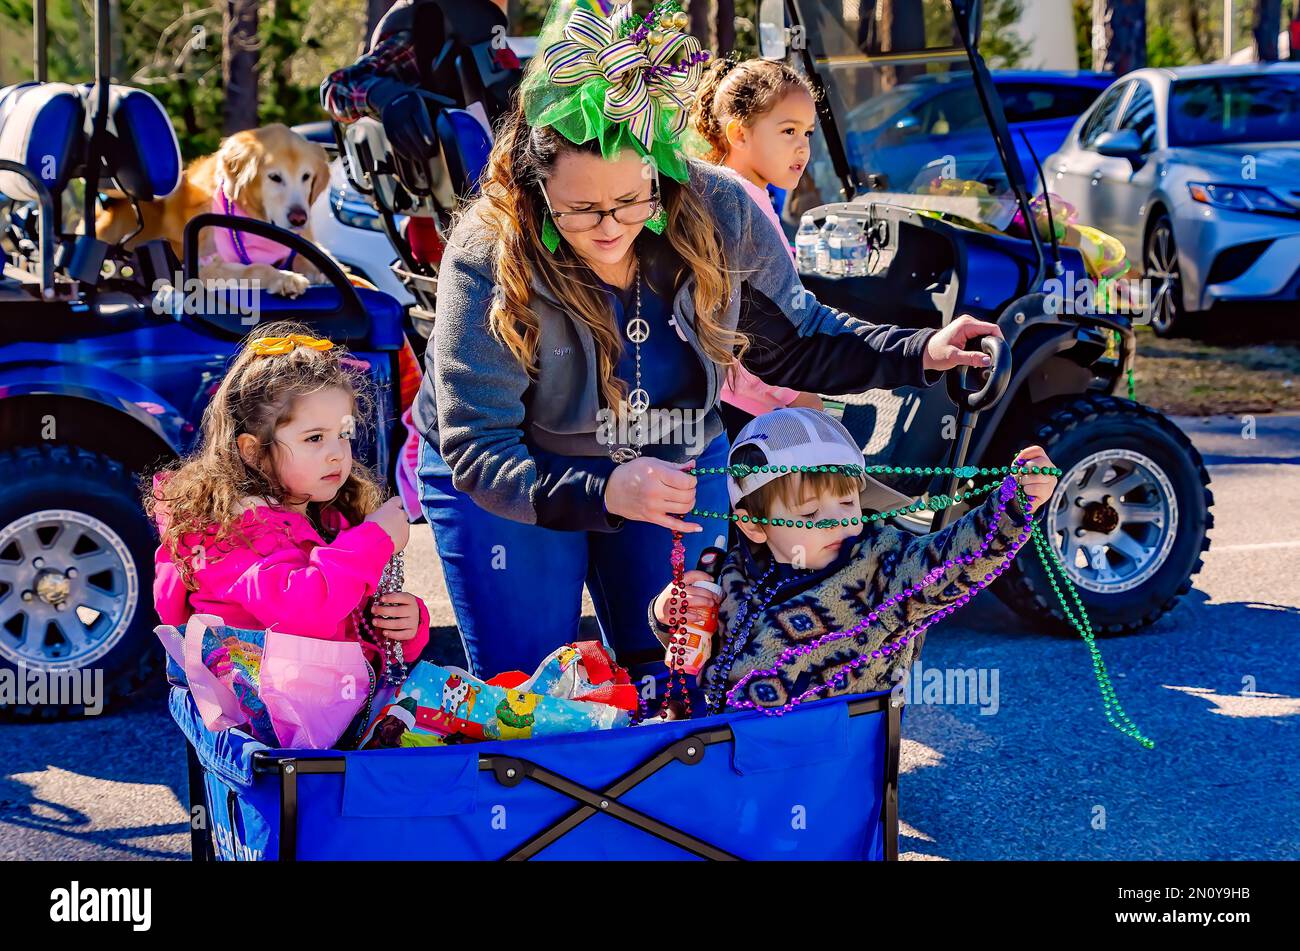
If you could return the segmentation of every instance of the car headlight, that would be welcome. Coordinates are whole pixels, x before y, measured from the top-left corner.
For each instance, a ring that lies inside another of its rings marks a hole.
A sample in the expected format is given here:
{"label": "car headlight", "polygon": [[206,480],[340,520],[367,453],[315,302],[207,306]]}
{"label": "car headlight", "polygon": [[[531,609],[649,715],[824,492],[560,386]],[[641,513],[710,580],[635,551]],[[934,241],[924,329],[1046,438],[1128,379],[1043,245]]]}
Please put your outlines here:
{"label": "car headlight", "polygon": [[1260,187],[1191,182],[1187,185],[1192,198],[1198,202],[1225,209],[1287,215],[1297,215],[1297,210],[1274,195],[1267,189]]}
{"label": "car headlight", "polygon": [[330,207],[335,217],[343,224],[350,227],[382,232],[383,228],[380,217],[370,205],[348,190],[331,185],[329,195]]}

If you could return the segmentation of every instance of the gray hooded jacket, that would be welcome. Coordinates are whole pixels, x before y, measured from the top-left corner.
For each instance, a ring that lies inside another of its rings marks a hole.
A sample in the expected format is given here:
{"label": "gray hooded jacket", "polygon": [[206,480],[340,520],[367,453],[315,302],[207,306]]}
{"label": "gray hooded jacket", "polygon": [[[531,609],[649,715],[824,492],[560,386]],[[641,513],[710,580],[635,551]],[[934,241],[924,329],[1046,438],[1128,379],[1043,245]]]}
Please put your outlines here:
{"label": "gray hooded jacket", "polygon": [[[452,484],[484,509],[512,520],[558,529],[610,531],[623,521],[605,512],[603,491],[615,464],[597,436],[600,399],[594,341],[586,326],[570,318],[538,278],[534,282],[534,309],[540,324],[538,370],[534,379],[490,332],[488,317],[494,298],[495,243],[482,220],[483,198],[470,206],[449,238],[440,267],[435,324],[414,416],[417,429],[439,450],[451,472]],[[819,392],[860,392],[867,389],[933,385],[939,374],[924,371],[922,360],[932,330],[911,330],[869,323],[818,302],[801,284],[784,241],[731,172],[691,160],[689,185],[713,214],[732,266],[741,277],[720,322],[750,335],[753,342],[742,363],[766,383]],[[707,412],[703,446],[724,429],[716,407],[726,371],[704,354],[695,331],[694,278],[688,270],[675,291],[671,306],[677,324],[702,363],[706,385],[698,406]],[[661,438],[644,452],[676,463],[687,460],[687,440]]]}

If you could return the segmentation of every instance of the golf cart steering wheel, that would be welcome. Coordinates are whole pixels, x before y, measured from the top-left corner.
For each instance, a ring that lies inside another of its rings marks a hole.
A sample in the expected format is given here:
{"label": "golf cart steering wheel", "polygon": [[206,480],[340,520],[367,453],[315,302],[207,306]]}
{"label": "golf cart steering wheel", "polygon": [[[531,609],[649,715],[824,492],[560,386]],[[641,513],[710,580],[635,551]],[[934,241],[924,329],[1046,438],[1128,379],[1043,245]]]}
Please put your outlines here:
{"label": "golf cart steering wheel", "polygon": [[[1010,381],[1012,369],[1011,349],[1003,339],[990,335],[979,338],[979,348],[991,358],[991,365],[986,368],[964,367],[961,372],[947,374],[946,381],[949,397],[958,408],[978,413],[996,404],[1005,392]],[[967,379],[972,374],[980,374],[985,382],[977,389],[971,389],[966,384]],[[973,349],[968,343],[967,350]]]}

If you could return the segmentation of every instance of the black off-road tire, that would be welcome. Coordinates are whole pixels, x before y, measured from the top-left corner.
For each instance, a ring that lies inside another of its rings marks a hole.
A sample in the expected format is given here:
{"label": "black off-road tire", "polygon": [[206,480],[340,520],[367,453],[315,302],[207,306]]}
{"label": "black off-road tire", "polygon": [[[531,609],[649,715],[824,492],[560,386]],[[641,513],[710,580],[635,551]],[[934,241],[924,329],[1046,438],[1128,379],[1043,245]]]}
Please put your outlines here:
{"label": "black off-road tire", "polygon": [[[1202,566],[1202,554],[1209,549],[1208,529],[1213,525],[1211,482],[1200,454],[1183,432],[1161,414],[1139,403],[1108,396],[1088,395],[1049,404],[1038,410],[1027,429],[998,439],[1006,454],[1033,443],[1043,447],[1055,465],[1066,472],[1093,453],[1113,449],[1141,453],[1161,468],[1172,486],[1179,516],[1171,547],[1149,577],[1129,590],[1107,593],[1078,589],[1097,635],[1124,635],[1144,629],[1173,608],[1179,599],[1191,589],[1192,579]],[[1031,541],[992,588],[1004,603],[1025,617],[1034,619],[1052,631],[1064,632],[1072,630]],[[1038,518],[1043,527],[1047,506],[1041,503]]]}
{"label": "black off-road tire", "polygon": [[[65,510],[88,517],[107,527],[130,555],[130,563],[114,559],[122,567],[120,580],[134,576],[122,589],[128,599],[131,583],[134,587],[134,604],[125,603],[120,616],[130,615],[122,630],[104,642],[112,645],[100,656],[91,658],[81,667],[102,670],[102,694],[97,698],[105,709],[161,675],[163,652],[152,630],[156,623],[152,595],[155,536],[141,505],[137,474],[109,456],[68,445],[46,444],[0,450],[0,533],[10,530],[19,520],[43,510]],[[88,714],[85,704],[63,705],[45,704],[0,704],[0,720],[56,719]],[[9,607],[3,617],[10,618],[15,608],[22,609],[21,594],[38,574],[28,554],[10,563],[18,567],[13,586],[0,582],[0,605]],[[15,671],[19,662],[0,652],[0,669]],[[8,558],[15,549],[7,542],[0,551],[0,558]],[[91,584],[91,575],[81,583]]]}

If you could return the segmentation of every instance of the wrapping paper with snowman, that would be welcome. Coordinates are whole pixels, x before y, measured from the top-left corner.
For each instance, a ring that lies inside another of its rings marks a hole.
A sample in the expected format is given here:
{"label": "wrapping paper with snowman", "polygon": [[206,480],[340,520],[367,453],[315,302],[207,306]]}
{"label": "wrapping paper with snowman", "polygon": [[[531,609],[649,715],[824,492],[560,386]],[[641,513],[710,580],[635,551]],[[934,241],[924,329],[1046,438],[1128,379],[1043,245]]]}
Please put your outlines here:
{"label": "wrapping paper with snowman", "polygon": [[416,664],[392,701],[378,711],[361,744],[362,749],[437,746],[498,739],[520,739],[627,727],[637,706],[636,693],[625,671],[612,662],[597,641],[562,646],[546,658],[530,678],[521,673],[505,674],[486,682],[457,667],[443,667],[423,661]]}

